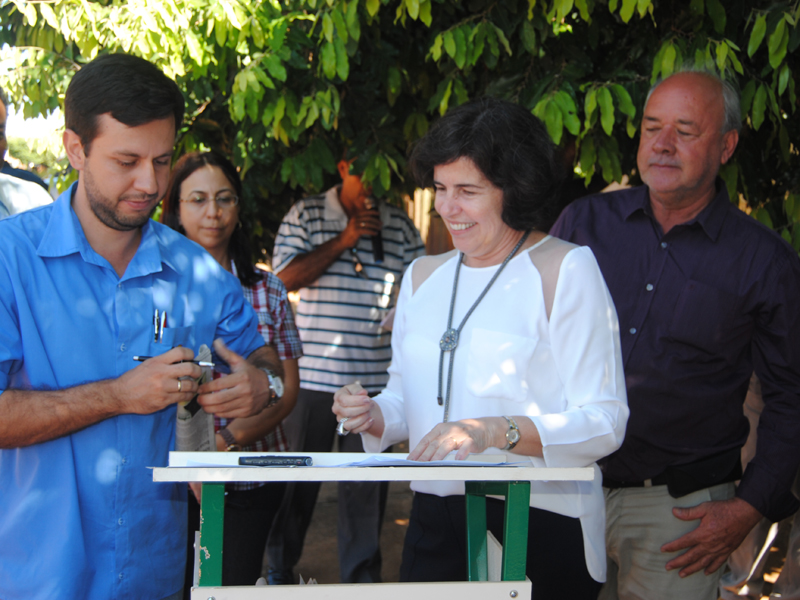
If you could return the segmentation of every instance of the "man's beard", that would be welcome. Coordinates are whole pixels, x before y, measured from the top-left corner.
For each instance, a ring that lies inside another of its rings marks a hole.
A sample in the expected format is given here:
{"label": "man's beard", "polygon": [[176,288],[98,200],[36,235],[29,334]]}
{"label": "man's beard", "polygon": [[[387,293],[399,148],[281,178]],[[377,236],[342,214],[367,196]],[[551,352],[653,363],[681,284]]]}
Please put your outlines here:
{"label": "man's beard", "polygon": [[[85,169],[84,174],[85,178],[84,187],[91,210],[100,221],[107,226],[112,229],[120,231],[129,231],[140,228],[147,222],[155,207],[145,215],[137,215],[127,216],[118,213],[110,200],[97,190],[90,169]],[[141,194],[136,197],[146,198],[149,196]],[[157,195],[153,195],[148,198],[155,199]]]}

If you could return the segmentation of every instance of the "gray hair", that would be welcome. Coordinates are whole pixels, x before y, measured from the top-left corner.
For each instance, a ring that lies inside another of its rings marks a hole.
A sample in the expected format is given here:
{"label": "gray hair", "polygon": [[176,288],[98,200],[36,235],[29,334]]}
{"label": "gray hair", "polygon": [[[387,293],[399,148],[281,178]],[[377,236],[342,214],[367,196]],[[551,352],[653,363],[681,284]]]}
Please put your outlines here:
{"label": "gray hair", "polygon": [[645,103],[645,107],[653,92],[665,81],[674,75],[689,73],[697,74],[705,77],[717,83],[721,86],[724,109],[722,128],[721,134],[725,134],[733,129],[740,133],[742,120],[741,116],[740,99],[738,91],[729,81],[725,80],[715,73],[706,69],[698,68],[689,67],[680,69],[671,75],[665,78],[661,78],[649,89]]}

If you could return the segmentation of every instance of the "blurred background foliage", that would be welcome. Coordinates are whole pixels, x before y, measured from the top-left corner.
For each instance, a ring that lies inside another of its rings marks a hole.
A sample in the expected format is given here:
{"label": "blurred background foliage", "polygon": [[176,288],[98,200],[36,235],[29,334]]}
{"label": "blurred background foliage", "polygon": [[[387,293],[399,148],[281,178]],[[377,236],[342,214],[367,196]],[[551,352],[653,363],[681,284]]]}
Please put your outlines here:
{"label": "blurred background foliage", "polygon": [[[485,94],[506,98],[525,106],[544,121],[574,178],[566,193],[567,201],[625,178],[635,185],[637,134],[646,92],[655,80],[687,65],[717,70],[742,90],[743,135],[733,161],[721,171],[735,203],[775,229],[800,251],[800,165],[798,149],[797,89],[800,3],[757,0],[575,0],[121,0],[57,0],[42,2],[0,0],[0,43],[14,64],[0,79],[17,111],[28,117],[47,114],[61,106],[70,76],[101,52],[135,53],[157,64],[180,84],[187,101],[187,118],[179,134],[175,156],[197,148],[216,148],[228,153],[241,169],[247,194],[246,205],[262,247],[271,249],[273,232],[293,200],[336,183],[335,162],[348,151],[377,195],[397,200],[415,187],[405,169],[409,147],[450,107]],[[63,188],[74,176],[63,172],[58,185]]]}

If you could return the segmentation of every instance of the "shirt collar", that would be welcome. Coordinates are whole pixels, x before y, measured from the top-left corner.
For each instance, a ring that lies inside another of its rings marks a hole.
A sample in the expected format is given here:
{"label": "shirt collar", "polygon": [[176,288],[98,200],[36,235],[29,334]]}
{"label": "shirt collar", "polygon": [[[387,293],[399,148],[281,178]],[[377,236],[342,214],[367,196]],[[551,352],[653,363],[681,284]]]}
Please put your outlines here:
{"label": "shirt collar", "polygon": [[[110,263],[93,249],[87,239],[81,224],[72,206],[72,200],[77,187],[77,182],[58,197],[53,206],[49,221],[37,250],[37,254],[42,257],[62,257],[79,252],[85,262],[99,266],[111,268]],[[179,270],[174,262],[174,253],[169,251],[170,244],[174,242],[169,234],[171,230],[148,219],[142,229],[142,239],[135,255],[128,266],[122,280],[128,279],[162,271],[162,263],[175,271]]]}
{"label": "shirt collar", "polygon": [[[324,212],[324,221],[343,221],[345,225],[349,219],[339,199],[339,192],[341,185],[330,189],[325,193]],[[391,221],[391,215],[389,209],[384,202],[380,202],[374,201],[377,206],[382,223],[385,225]]]}
{"label": "shirt collar", "polygon": [[[727,187],[722,179],[717,177],[715,181],[715,185],[717,192],[714,198],[699,214],[689,221],[679,226],[688,227],[696,224],[700,226],[709,238],[713,241],[717,240],[725,218],[727,208],[730,203]],[[640,186],[632,189],[622,210],[623,217],[627,220],[637,213],[642,212],[655,222],[647,186]]]}

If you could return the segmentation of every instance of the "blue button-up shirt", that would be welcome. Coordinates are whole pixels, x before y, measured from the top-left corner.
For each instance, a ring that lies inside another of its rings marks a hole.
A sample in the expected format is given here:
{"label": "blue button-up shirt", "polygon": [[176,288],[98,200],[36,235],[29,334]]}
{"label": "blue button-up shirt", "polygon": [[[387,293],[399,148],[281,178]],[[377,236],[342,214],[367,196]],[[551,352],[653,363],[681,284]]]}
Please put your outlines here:
{"label": "blue button-up shirt", "polygon": [[[141,244],[122,277],[89,244],[70,204],[74,187],[53,204],[0,221],[0,389],[44,390],[65,388],[121,375],[136,366],[133,355],[158,355],[179,344],[196,350],[219,337],[243,357],[264,344],[253,309],[244,301],[239,282],[200,247],[161,224],[150,221],[143,227]],[[150,415],[123,414],[57,439],[24,448],[0,450],[0,599],[9,600],[42,598],[119,599],[163,598],[181,589],[184,575],[186,523],[186,485],[154,483],[149,467],[167,465],[168,452],[174,448],[176,411],[174,405]],[[162,343],[154,343],[153,310],[167,311],[168,319]]]}
{"label": "blue button-up shirt", "polygon": [[726,451],[736,451],[747,439],[748,423],[741,408],[754,370],[761,382],[765,407],[759,423],[757,450],[736,493],[774,521],[793,513],[799,504],[789,491],[800,461],[800,261],[796,252],[776,234],[731,204],[725,187],[718,181],[718,195],[695,218],[664,233],[653,215],[646,186],[591,196],[574,202],[564,210],[551,232],[566,240],[590,247],[597,258],[618,312],[630,416],[622,448],[600,463],[607,477],[620,481],[640,481],[660,475],[667,467],[692,463]]}

